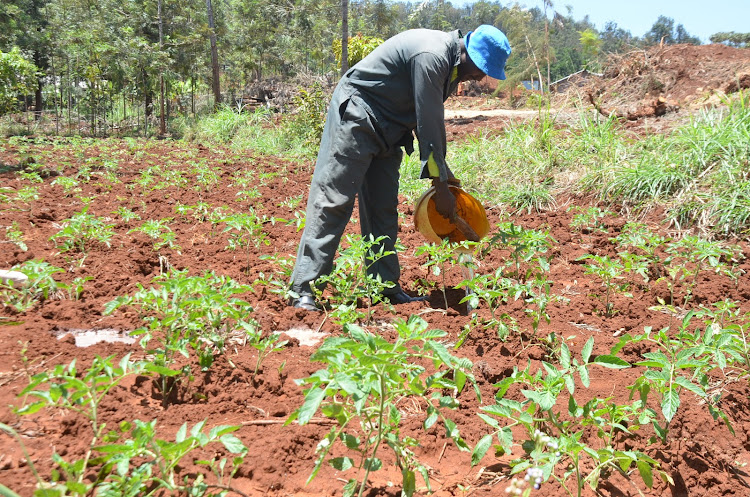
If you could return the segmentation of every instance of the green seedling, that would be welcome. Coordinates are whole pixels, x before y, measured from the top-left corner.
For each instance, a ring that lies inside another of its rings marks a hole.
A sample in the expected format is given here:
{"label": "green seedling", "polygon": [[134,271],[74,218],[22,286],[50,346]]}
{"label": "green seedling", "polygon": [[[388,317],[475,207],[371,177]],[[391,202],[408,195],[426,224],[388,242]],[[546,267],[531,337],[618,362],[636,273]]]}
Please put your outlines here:
{"label": "green seedling", "polygon": [[[641,253],[648,261],[649,266],[653,267],[658,272],[661,265],[661,260],[659,252],[669,240],[651,231],[645,224],[636,222],[628,222],[623,228],[619,235],[611,240],[616,242],[621,247],[632,247],[638,249]],[[661,276],[657,273],[657,277]]]}
{"label": "green seedling", "polygon": [[191,217],[196,221],[201,223],[206,220],[211,210],[210,205],[205,202],[199,202],[194,205],[185,205],[178,202],[174,209],[175,211],[181,217],[183,221],[189,221]]}
{"label": "green seedling", "polygon": [[591,260],[592,262],[584,265],[587,274],[591,274],[597,276],[602,282],[602,286],[606,288],[604,303],[604,315],[611,318],[615,313],[614,304],[612,300],[617,293],[629,297],[633,296],[627,292],[628,284],[622,282],[624,278],[625,267],[620,260],[606,256],[587,254],[577,260]]}
{"label": "green seedling", "polygon": [[24,240],[24,235],[16,221],[11,224],[12,225],[5,228],[5,236],[8,242],[12,243],[18,247],[18,248],[25,252],[29,249]]}
{"label": "green seedling", "polygon": [[[112,356],[106,358],[96,357],[90,368],[81,374],[77,370],[75,360],[68,365],[59,365],[50,371],[33,375],[29,385],[19,394],[40,400],[23,406],[15,412],[21,415],[30,415],[44,408],[54,407],[75,412],[89,420],[95,433],[83,460],[66,461],[59,453],[53,453],[52,459],[56,466],[51,475],[51,481],[45,482],[36,471],[24,447],[24,452],[43,491],[40,495],[56,497],[94,495],[158,495],[163,492],[179,493],[189,491],[194,495],[205,495],[207,490],[216,485],[206,485],[202,476],[186,476],[181,483],[177,477],[178,465],[191,451],[219,441],[228,452],[241,455],[233,459],[229,480],[221,486],[226,490],[230,490],[231,477],[242,462],[247,449],[233,433],[238,426],[217,426],[205,433],[205,420],[197,424],[188,432],[186,423],[178,431],[173,441],[156,439],[156,420],[146,423],[138,420],[121,422],[116,430],[106,431],[106,425],[99,420],[99,408],[105,396],[128,376],[143,373],[145,363],[131,362],[128,355],[115,364]],[[222,476],[226,461],[198,461]]]}
{"label": "green seedling", "polygon": [[703,338],[704,344],[713,356],[713,360],[726,377],[728,368],[745,377],[750,376],[750,345],[748,332],[750,331],[750,313],[742,311],[737,303],[727,299],[713,304],[711,308],[701,307],[701,309],[695,312],[695,316],[703,319],[706,326]]}
{"label": "green seedling", "polygon": [[446,238],[439,244],[429,243],[418,247],[415,252],[416,256],[427,255],[427,261],[422,265],[431,270],[434,276],[441,277],[441,291],[444,298],[445,308],[448,309],[448,302],[446,293],[445,272],[446,263],[455,264],[460,254],[456,254],[455,245]]}
{"label": "green seedling", "polygon": [[74,278],[70,284],[58,283],[59,287],[66,291],[69,299],[72,300],[79,301],[81,297],[85,288],[85,283],[89,281],[93,280],[93,277],[88,276],[84,277],[78,277]]}
{"label": "green seedling", "polygon": [[186,271],[175,271],[153,278],[159,286],[146,289],[139,284],[139,291],[131,297],[119,297],[105,305],[105,314],[109,314],[121,306],[132,306],[137,308],[146,325],[132,332],[132,336],[142,336],[140,344],[153,359],[145,366],[147,370],[157,375],[164,408],[168,405],[170,394],[180,377],[191,377],[189,363],[179,368],[174,365],[179,355],[188,358],[191,350],[197,352],[202,370],[207,370],[212,365],[215,354],[224,354],[229,341],[247,334],[248,330],[257,330],[257,324],[247,317],[254,309],[245,301],[234,296],[251,291],[250,287],[238,284],[229,278],[217,276],[210,272],[202,276],[188,276]]}
{"label": "green seedling", "polygon": [[245,202],[249,202],[262,197],[262,195],[258,189],[259,188],[250,188],[248,189],[240,190],[235,195],[238,201]]}
{"label": "green seedling", "polygon": [[0,283],[0,303],[13,308],[19,312],[26,312],[39,302],[49,299],[58,291],[60,284],[53,279],[52,275],[65,270],[43,261],[35,259],[13,267],[13,269],[25,274],[28,278],[27,284],[16,288],[10,283]]}
{"label": "green seedling", "polygon": [[142,218],[138,214],[134,212],[130,209],[124,206],[119,206],[114,213],[121,219],[123,223],[127,224],[132,221],[139,220]]}
{"label": "green seedling", "polygon": [[128,234],[137,232],[141,232],[145,234],[153,240],[153,248],[157,252],[166,247],[180,254],[180,246],[175,243],[176,235],[168,225],[171,219],[166,219],[156,220],[150,219],[145,221],[140,227],[129,230]]}
{"label": "green seedling", "polygon": [[28,204],[39,199],[39,195],[38,188],[33,186],[25,186],[16,190],[16,201],[21,203]]}
{"label": "green seedling", "polygon": [[[422,474],[428,493],[430,488],[428,469],[416,458],[413,448],[418,446],[418,440],[402,435],[400,403],[405,399],[413,399],[426,407],[425,431],[441,419],[447,434],[461,450],[469,450],[455,423],[443,414],[443,409],[456,409],[459,404],[457,398],[468,382],[474,385],[478,397],[479,392],[471,372],[471,361],[454,357],[436,340],[447,335],[441,330],[429,330],[426,321],[412,315],[408,321],[397,320],[394,324],[399,337],[392,343],[353,324],[345,324],[344,329],[348,336],[328,338],[312,356],[311,360],[324,363],[327,367],[298,382],[305,390],[304,404],[290,415],[287,424],[296,420],[301,424],[309,423],[317,412],[337,423],[318,445],[316,465],[307,482],[316,476],[334,445],[339,444],[346,455],[329,458],[328,462],[339,471],[356,470],[355,477],[349,479],[344,487],[344,496],[363,495],[370,472],[380,469],[383,464],[380,454],[381,447],[386,446],[393,451],[395,462],[402,475],[402,495],[411,496],[416,492],[416,473]],[[436,371],[429,374],[421,364],[425,361],[432,364]]]}
{"label": "green seedling", "polygon": [[100,438],[105,427],[99,418],[99,407],[106,394],[125,378],[143,372],[143,364],[131,362],[129,353],[118,362],[114,363],[114,356],[103,358],[96,356],[90,368],[79,376],[75,358],[69,365],[58,365],[53,370],[33,375],[29,385],[18,395],[38,399],[37,401],[27,404],[16,410],[16,414],[23,415],[32,414],[45,407],[55,406],[81,414],[88,419],[92,426],[95,438]]}
{"label": "green seedling", "polygon": [[75,214],[70,218],[63,222],[63,228],[57,233],[50,237],[56,244],[62,252],[72,251],[82,253],[85,259],[88,250],[91,246],[95,242],[110,246],[110,241],[114,234],[113,228],[115,224],[110,224],[107,219],[100,217],[96,217],[88,213],[88,205],[80,212]]}
{"label": "green seedling", "polygon": [[219,172],[217,169],[210,166],[206,162],[202,162],[194,165],[191,171],[195,176],[196,183],[195,190],[208,192],[219,183],[220,179]]}
{"label": "green seedling", "polygon": [[658,399],[665,422],[663,426],[654,419],[653,426],[663,443],[667,443],[667,437],[670,424],[681,404],[680,395],[683,390],[691,392],[706,404],[714,419],[721,419],[733,433],[733,429],[727,417],[718,407],[719,397],[707,393],[710,372],[722,364],[721,359],[714,363],[717,350],[726,350],[719,335],[709,326],[703,335],[699,330],[691,332],[688,327],[694,315],[692,311],[685,316],[679,329],[674,335],[670,335],[669,328],[664,328],[654,333],[651,327],[645,327],[643,334],[632,337],[627,335],[621,339],[621,343],[629,343],[646,342],[656,347],[655,351],[643,353],[644,360],[635,364],[647,368],[646,372],[630,387],[632,396],[637,393],[645,404],[649,395],[655,395]]}
{"label": "green seedling", "polygon": [[271,272],[258,272],[258,278],[252,283],[255,289],[261,288],[261,291],[268,291],[273,294],[278,295],[285,299],[288,299],[289,284],[295,261],[293,257],[277,254],[271,255],[263,255],[258,258],[263,261],[270,261],[276,269]]}
{"label": "green seedling", "polygon": [[[530,278],[539,271],[545,272],[549,270],[549,261],[542,256],[557,242],[547,233],[531,229],[526,229],[511,222],[498,223],[498,232],[489,239],[488,246],[481,252],[484,256],[493,248],[500,246],[509,249],[511,253],[512,265],[508,265],[513,271],[506,276],[515,278],[523,282]],[[522,271],[523,263],[529,264],[526,270]]]}
{"label": "green seedling", "polygon": [[258,351],[258,355],[254,371],[252,377],[255,378],[262,364],[262,363],[269,354],[275,351],[281,350],[289,342],[286,340],[279,340],[280,335],[276,333],[273,333],[262,339],[255,340],[251,345]]}
{"label": "green seedling", "polygon": [[498,268],[494,273],[477,275],[473,278],[462,281],[459,286],[467,290],[467,294],[460,302],[467,302],[472,309],[479,308],[483,303],[490,311],[491,319],[484,321],[483,325],[496,330],[500,339],[505,340],[511,330],[517,330],[516,322],[509,314],[499,312],[500,305],[508,302],[510,298],[516,300],[526,295],[527,287],[515,280],[503,276],[503,268]]}
{"label": "green seedling", "polygon": [[677,282],[684,280],[684,294],[683,305],[687,305],[692,298],[699,274],[704,270],[710,270],[736,279],[736,276],[722,259],[732,259],[735,255],[735,250],[726,247],[720,242],[706,240],[696,236],[687,235],[681,239],[668,245],[666,249],[668,256],[664,262],[669,275],[668,284],[673,299],[674,294],[674,288]]}
{"label": "green seedling", "polygon": [[604,217],[615,214],[607,210],[603,210],[596,206],[592,206],[586,209],[579,206],[573,206],[568,208],[568,212],[572,211],[579,212],[573,216],[569,226],[575,231],[588,234],[590,240],[594,233],[607,233],[607,226],[601,221]]}
{"label": "green seedling", "polygon": [[76,178],[67,176],[60,176],[54,180],[51,184],[54,186],[58,186],[62,187],[64,194],[68,196],[76,192],[80,192],[79,182]]}
{"label": "green seedling", "polygon": [[[497,440],[494,452],[499,455],[514,454],[514,446],[520,446],[523,452],[519,457],[511,460],[512,475],[525,471],[531,477],[535,490],[552,477],[557,480],[569,495],[581,495],[586,484],[596,491],[600,479],[614,470],[627,477],[629,468],[636,466],[646,486],[652,486],[654,468],[665,480],[670,478],[659,469],[659,463],[642,452],[616,449],[614,443],[618,433],[630,433],[636,420],[647,421],[653,416],[643,403],[620,406],[595,397],[583,405],[576,403],[576,375],[584,389],[589,387],[589,369],[594,365],[615,369],[626,368],[630,365],[613,354],[592,357],[594,341],[591,337],[583,347],[580,362],[573,358],[566,343],[561,343],[559,354],[560,368],[546,362],[534,373],[530,363],[524,371],[516,370],[497,385],[496,404],[481,407],[480,418],[494,430],[481,438],[472,452],[472,465],[478,464]],[[593,425],[605,446],[590,447],[581,441],[583,430]],[[559,412],[558,400],[566,390],[568,395],[567,412]],[[524,401],[514,400],[515,394],[508,395],[511,387],[525,397]],[[518,440],[514,433],[522,433]],[[563,468],[562,474],[555,468]]]}
{"label": "green seedling", "polygon": [[263,220],[252,211],[249,213],[236,213],[221,220],[226,224],[225,233],[229,232],[228,244],[227,248],[231,250],[245,249],[247,257],[247,265],[245,269],[246,274],[249,274],[251,267],[250,261],[251,247],[257,248],[262,244],[268,245],[270,242],[266,234],[263,229]]}
{"label": "green seedling", "polygon": [[[383,244],[386,237],[382,236],[376,239],[371,236],[367,239],[354,235],[346,235],[344,245],[347,247],[339,251],[339,255],[334,262],[334,268],[330,273],[317,279],[313,286],[313,291],[317,293],[318,300],[322,300],[322,290],[326,287],[330,288],[329,304],[334,308],[332,314],[339,323],[354,322],[365,317],[369,321],[373,311],[373,306],[383,301],[383,291],[394,286],[394,282],[382,282],[379,275],[375,276],[371,275],[371,268],[383,258],[394,253],[386,250]],[[364,301],[367,306],[367,311],[364,315],[356,309],[360,300]]]}

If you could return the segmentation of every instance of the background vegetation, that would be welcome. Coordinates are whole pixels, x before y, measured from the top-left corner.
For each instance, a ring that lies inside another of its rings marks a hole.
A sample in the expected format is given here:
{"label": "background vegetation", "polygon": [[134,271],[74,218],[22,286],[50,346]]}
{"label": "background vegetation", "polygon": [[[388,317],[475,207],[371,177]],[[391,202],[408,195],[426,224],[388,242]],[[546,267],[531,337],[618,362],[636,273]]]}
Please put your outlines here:
{"label": "background vegetation", "polygon": [[[508,66],[509,84],[532,78],[548,83],[583,68],[598,69],[607,55],[654,43],[700,43],[669,17],[660,16],[643,39],[610,22],[599,32],[587,18],[578,19],[546,0],[531,8],[491,1],[479,1],[459,7],[442,0],[415,2],[368,0],[342,3],[336,0],[224,0],[179,2],[175,0],[134,0],[129,2],[65,0],[9,0],[0,6],[0,52],[17,54],[38,69],[36,80],[20,87],[0,79],[0,93],[12,91],[16,106],[0,109],[4,113],[12,110],[35,111],[38,120],[44,111],[55,116],[55,131],[96,134],[165,132],[171,118],[213,110],[222,101],[238,107],[266,99],[268,92],[258,88],[258,82],[281,81],[308,87],[311,80],[321,79],[330,84],[336,80],[340,63],[343,14],[342,5],[347,4],[348,37],[372,45],[373,40],[386,39],[403,30],[417,27],[467,32],[480,24],[494,24],[508,33],[515,53]],[[747,44],[741,33],[717,33],[718,42]]]}

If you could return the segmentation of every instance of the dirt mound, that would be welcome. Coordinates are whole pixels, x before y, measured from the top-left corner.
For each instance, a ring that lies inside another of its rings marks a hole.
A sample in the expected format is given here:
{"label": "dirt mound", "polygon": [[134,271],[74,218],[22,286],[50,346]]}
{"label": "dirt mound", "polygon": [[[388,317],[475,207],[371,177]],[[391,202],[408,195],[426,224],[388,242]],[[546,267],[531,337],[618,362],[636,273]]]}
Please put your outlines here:
{"label": "dirt mound", "polygon": [[602,77],[592,80],[583,90],[589,101],[604,115],[614,115],[631,120],[662,115],[687,107],[692,108],[719,103],[723,94],[729,94],[750,86],[750,50],[734,48],[719,44],[706,45],[677,45],[659,46],[618,55],[611,55]]}

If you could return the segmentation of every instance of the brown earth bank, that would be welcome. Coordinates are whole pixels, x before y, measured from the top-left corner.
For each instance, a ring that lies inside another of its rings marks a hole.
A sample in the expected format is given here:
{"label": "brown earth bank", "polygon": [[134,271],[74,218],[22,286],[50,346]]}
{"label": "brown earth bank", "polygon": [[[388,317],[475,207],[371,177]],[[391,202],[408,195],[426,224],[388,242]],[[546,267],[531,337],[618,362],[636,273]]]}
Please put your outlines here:
{"label": "brown earth bank", "polygon": [[[96,478],[96,451],[89,452],[94,433],[91,420],[72,410],[48,407],[22,417],[14,410],[37,399],[21,394],[31,377],[75,360],[79,378],[98,356],[151,360],[139,342],[76,345],[83,330],[111,330],[119,338],[146,324],[136,307],[126,305],[107,315],[105,305],[119,296],[132,296],[141,288],[159,287],[154,279],[169,268],[200,276],[208,270],[253,288],[235,296],[248,303],[264,337],[278,332],[288,342],[265,358],[256,372],[259,351],[238,339],[230,341],[205,372],[196,358],[177,355],[177,365],[191,368],[164,401],[156,375],[145,372],[128,377],[103,396],[96,421],[110,431],[136,420],[156,422],[156,437],[172,442],[183,424],[238,425],[234,435],[249,449],[230,485],[235,495],[341,495],[346,480],[363,475],[324,464],[316,478],[305,484],[315,465],[317,445],[331,429],[330,420],[317,411],[309,424],[283,423],[304,401],[303,389],[295,382],[325,367],[309,359],[324,338],[346,336],[330,314],[291,309],[268,281],[271,274],[282,283],[286,278],[282,261],[292,261],[300,235],[294,215],[304,209],[312,164],[169,141],[70,141],[64,139],[4,141],[0,148],[2,217],[0,268],[9,269],[28,261],[43,260],[63,270],[52,276],[60,283],[84,282],[81,293],[57,290],[23,313],[6,305],[0,313],[0,422],[13,428],[20,438],[0,435],[0,483],[25,496],[36,489],[35,470],[46,482],[60,467],[53,454],[69,462],[91,458],[86,480]],[[586,254],[613,257],[629,249],[616,240],[631,219],[612,211],[588,226],[576,217],[592,205],[583,199],[567,198],[547,212],[509,215],[495,205],[485,205],[492,229],[475,256],[476,276],[491,275],[500,267],[517,282],[540,265],[534,257],[523,261],[498,235],[501,221],[550,236],[549,250],[535,254],[548,260],[546,314],[530,294],[507,295],[492,313],[486,303],[471,311],[463,302],[465,270],[453,261],[436,276],[426,255],[415,254],[426,241],[413,227],[413,206],[402,198],[400,228],[402,284],[410,294],[425,293],[428,301],[397,306],[377,304],[362,327],[392,342],[398,337],[392,323],[416,315],[447,335],[438,339],[453,355],[470,360],[481,402],[469,386],[456,395],[458,408],[444,410],[471,449],[493,429],[476,414],[493,403],[500,383],[518,369],[541,375],[546,363],[560,369],[563,341],[579,364],[589,338],[595,339],[591,357],[609,354],[624,336],[668,328],[665,336],[675,336],[685,314],[728,299],[739,305],[734,323],[746,332],[750,305],[749,244],[740,241],[720,260],[730,272],[703,270],[669,284],[664,245],[655,252],[660,262],[649,267],[648,278],[625,273],[607,311],[603,281],[586,269]],[[654,475],[653,488],[647,488],[635,465],[603,468],[595,491],[583,484],[582,496],[742,496],[749,494],[750,432],[748,364],[740,358],[723,369],[712,365],[701,378],[688,363],[670,373],[702,385],[709,395],[701,397],[686,388],[678,389],[681,402],[662,440],[650,422],[639,422],[636,416],[613,428],[604,412],[578,417],[570,415],[568,389],[555,390],[557,423],[538,421],[537,426],[555,437],[564,426],[591,450],[611,448],[648,455],[666,478]],[[448,438],[442,422],[423,429],[428,406],[406,396],[397,403],[402,435],[419,441],[413,452],[427,469],[434,496],[498,495],[511,485],[511,462],[525,453],[517,444],[508,455],[491,449],[476,464]],[[614,369],[591,365],[587,388],[576,374],[575,402],[581,407],[595,397],[624,410],[639,398],[630,387],[653,365]],[[109,245],[88,240],[84,251],[61,251],[62,238],[51,239],[84,209],[114,226]],[[369,473],[367,495],[400,495],[402,479],[391,450],[382,446],[383,469]],[[226,216],[252,211],[265,220],[248,249],[231,250]],[[220,483],[199,460],[233,456],[218,442],[189,453],[175,469],[181,481],[205,473],[208,482]],[[164,220],[175,236],[172,246],[158,247],[140,228],[146,220]],[[616,356],[633,365],[659,349],[654,342],[626,343]],[[564,454],[554,473],[576,494],[573,476],[568,476],[572,453]],[[532,495],[561,496],[569,494],[553,477]],[[676,239],[653,213],[642,221],[652,232]],[[652,392],[647,401],[661,427],[665,425],[659,396]],[[579,468],[586,476],[595,469],[592,458],[581,451]],[[511,326],[504,339],[491,324],[493,317]],[[516,384],[505,397],[523,403],[527,398]],[[511,430],[518,444],[529,438],[518,425]],[[23,163],[41,165],[36,176],[24,174]],[[704,320],[694,317],[687,328],[705,330]],[[123,220],[121,208],[130,208],[140,219]],[[340,443],[331,454],[355,457]],[[77,185],[65,186],[60,177],[77,177]],[[419,475],[416,494],[428,495]],[[9,234],[22,231],[21,244]],[[728,427],[711,409],[724,413]],[[425,375],[435,371],[425,362]]]}
{"label": "brown earth bank", "polygon": [[630,120],[663,115],[683,110],[689,113],[700,108],[719,104],[727,95],[750,88],[750,51],[718,44],[706,45],[665,45],[611,56],[600,78],[592,77],[579,92],[604,115],[611,115]]}

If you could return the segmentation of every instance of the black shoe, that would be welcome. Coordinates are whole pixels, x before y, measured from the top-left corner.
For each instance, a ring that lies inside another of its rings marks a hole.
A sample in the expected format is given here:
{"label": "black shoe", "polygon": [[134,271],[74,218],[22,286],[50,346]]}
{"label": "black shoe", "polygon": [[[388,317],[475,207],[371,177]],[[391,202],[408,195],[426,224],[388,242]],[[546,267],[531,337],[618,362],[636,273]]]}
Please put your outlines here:
{"label": "black shoe", "polygon": [[316,303],[314,298],[310,295],[302,295],[298,298],[292,299],[290,303],[291,306],[309,311],[315,311],[319,312],[321,310]]}
{"label": "black shoe", "polygon": [[428,297],[424,296],[418,297],[413,297],[407,294],[403,289],[399,288],[399,289],[396,293],[388,294],[383,294],[383,300],[390,303],[395,305],[416,302],[426,301]]}

